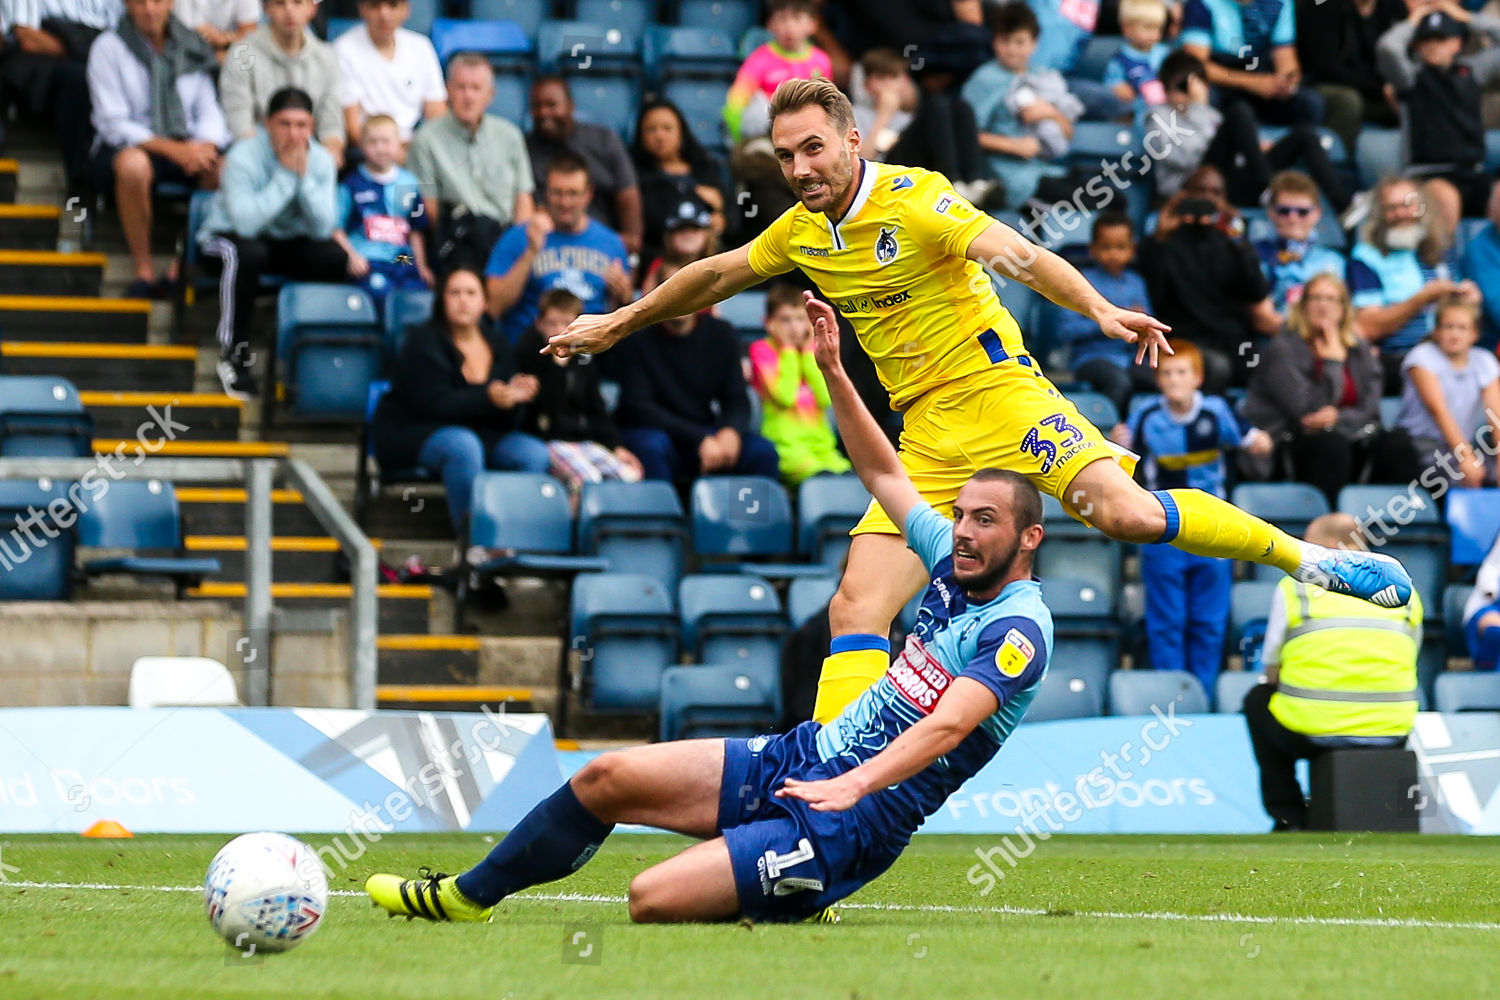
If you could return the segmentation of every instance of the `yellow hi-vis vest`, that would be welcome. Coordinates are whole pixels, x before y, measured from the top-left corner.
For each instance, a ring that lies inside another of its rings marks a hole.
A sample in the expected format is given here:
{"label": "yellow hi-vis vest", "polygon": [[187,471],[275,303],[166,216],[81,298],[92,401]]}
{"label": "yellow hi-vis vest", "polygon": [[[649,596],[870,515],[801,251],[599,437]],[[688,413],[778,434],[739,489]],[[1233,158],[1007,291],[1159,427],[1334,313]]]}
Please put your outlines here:
{"label": "yellow hi-vis vest", "polygon": [[1285,577],[1278,584],[1277,597],[1285,602],[1287,629],[1281,652],[1277,689],[1268,706],[1273,716],[1290,730],[1309,736],[1401,736],[1410,732],[1418,706],[1416,665],[1424,611],[1415,590],[1405,607],[1390,609]]}

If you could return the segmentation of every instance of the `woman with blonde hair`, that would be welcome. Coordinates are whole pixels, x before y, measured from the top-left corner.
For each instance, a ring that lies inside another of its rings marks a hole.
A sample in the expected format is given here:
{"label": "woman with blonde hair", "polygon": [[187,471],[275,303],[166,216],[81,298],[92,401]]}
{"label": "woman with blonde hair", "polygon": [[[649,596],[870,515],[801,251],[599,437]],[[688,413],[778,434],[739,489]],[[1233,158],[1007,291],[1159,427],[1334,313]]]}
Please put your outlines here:
{"label": "woman with blonde hair", "polygon": [[1290,470],[1291,477],[1319,488],[1335,507],[1339,489],[1352,482],[1407,483],[1419,473],[1411,440],[1405,432],[1380,425],[1381,367],[1372,347],[1356,333],[1349,291],[1342,279],[1330,271],[1311,277],[1289,309],[1286,329],[1269,343],[1254,367],[1244,410],[1246,418],[1277,440],[1277,467]]}

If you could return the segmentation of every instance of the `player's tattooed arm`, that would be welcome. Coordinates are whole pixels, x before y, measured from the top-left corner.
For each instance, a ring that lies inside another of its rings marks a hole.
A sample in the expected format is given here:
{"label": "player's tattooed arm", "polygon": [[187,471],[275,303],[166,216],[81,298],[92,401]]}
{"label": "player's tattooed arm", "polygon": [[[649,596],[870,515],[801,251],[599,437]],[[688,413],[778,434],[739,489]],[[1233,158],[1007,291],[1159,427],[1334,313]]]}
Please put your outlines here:
{"label": "player's tattooed arm", "polygon": [[867,795],[899,783],[920,772],[957,747],[981,722],[998,709],[999,701],[990,689],[977,681],[959,676],[941,697],[930,715],[910,727],[876,755],[858,766],[832,779],[807,782],[790,779],[775,794],[779,797],[793,797],[805,801],[816,811],[842,811],[851,808]]}

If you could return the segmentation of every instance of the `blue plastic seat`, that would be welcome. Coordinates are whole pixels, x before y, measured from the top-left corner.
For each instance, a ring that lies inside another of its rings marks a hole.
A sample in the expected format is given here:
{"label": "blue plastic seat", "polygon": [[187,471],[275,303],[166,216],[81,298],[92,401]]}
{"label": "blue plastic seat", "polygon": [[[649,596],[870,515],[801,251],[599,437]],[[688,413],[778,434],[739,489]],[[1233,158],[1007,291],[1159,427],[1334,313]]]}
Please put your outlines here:
{"label": "blue plastic seat", "polygon": [[579,572],[604,572],[610,569],[609,561],[598,557],[574,555],[572,515],[565,486],[547,474],[512,472],[484,472],[473,483],[468,544],[500,552],[475,568],[478,572],[570,577]]}
{"label": "blue plastic seat", "polygon": [[697,665],[669,667],[662,674],[660,694],[660,738],[664,741],[693,738],[743,738],[770,732],[779,720],[778,699],[759,677],[731,666]]}
{"label": "blue plastic seat", "polygon": [[799,533],[799,551],[815,562],[832,567],[840,565],[850,545],[849,531],[865,513],[871,497],[855,474],[813,476],[802,482],[798,491]]}
{"label": "blue plastic seat", "polygon": [[677,0],[677,23],[682,26],[719,30],[738,40],[758,25],[757,4],[751,0]]}
{"label": "blue plastic seat", "polygon": [[1229,628],[1227,638],[1234,650],[1243,658],[1245,671],[1259,672],[1267,618],[1280,580],[1262,579],[1237,581],[1232,585]]}
{"label": "blue plastic seat", "polygon": [[712,79],[732,81],[742,61],[736,50],[736,38],[728,32],[718,28],[676,27],[657,25],[647,29],[644,39],[643,52],[648,74],[657,86],[680,77]]}
{"label": "blue plastic seat", "polygon": [[651,23],[657,20],[657,3],[653,0],[573,0],[573,17],[579,21],[606,25],[618,29],[633,38],[641,38]]}
{"label": "blue plastic seat", "polygon": [[1447,493],[1446,518],[1450,532],[1450,560],[1453,565],[1464,567],[1478,566],[1488,553],[1500,531],[1500,491],[1490,489],[1452,488]]}
{"label": "blue plastic seat", "polygon": [[1063,666],[1068,675],[1086,680],[1091,691],[1097,691],[1101,706],[1104,702],[1107,677],[1120,666],[1122,640],[1120,627],[1109,595],[1091,583],[1060,576],[1050,576],[1042,580],[1043,597],[1052,613],[1054,621],[1054,647],[1049,658],[1049,671]]}
{"label": "blue plastic seat", "polygon": [[679,630],[670,592],[655,578],[630,573],[584,573],[575,578],[571,596],[572,646],[580,651],[584,677],[584,702],[594,711],[636,711],[653,709],[658,704],[662,671],[678,662]]}
{"label": "blue plastic seat", "polygon": [[[733,572],[744,571],[780,578],[825,574],[828,570],[823,565],[783,562],[794,550],[793,523],[790,499],[779,482],[764,477],[742,476],[699,477],[693,484],[690,493],[693,547],[707,570]],[[744,562],[723,561],[730,557],[743,557]]]}
{"label": "blue plastic seat", "polygon": [[1216,677],[1214,699],[1216,713],[1236,714],[1242,711],[1244,699],[1253,688],[1266,681],[1265,675],[1257,671],[1242,670],[1238,671],[1223,671]]}
{"label": "blue plastic seat", "polygon": [[138,553],[156,553],[94,559],[84,562],[84,575],[122,574],[171,578],[181,590],[222,569],[219,559],[185,557],[180,554],[183,546],[180,512],[172,483],[153,480],[122,480],[113,484],[81,510],[78,520],[79,545],[93,548],[134,550]]}
{"label": "blue plastic seat", "polygon": [[1037,555],[1037,572],[1041,577],[1062,576],[1096,588],[1109,613],[1118,607],[1123,588],[1123,572],[1124,544],[1108,537],[1068,515],[1053,496],[1043,495],[1043,508],[1046,539]]}
{"label": "blue plastic seat", "polygon": [[1209,711],[1208,697],[1197,677],[1185,671],[1171,670],[1113,670],[1108,681],[1108,694],[1111,715],[1131,716],[1167,714],[1170,705],[1174,714],[1203,714]]}
{"label": "blue plastic seat", "polygon": [[725,80],[681,77],[668,80],[662,85],[661,95],[678,107],[692,132],[702,145],[711,150],[722,150],[728,143],[723,116],[723,110],[727,101],[730,82]]}
{"label": "blue plastic seat", "polygon": [[423,35],[430,35],[436,18],[441,9],[441,0],[410,0],[410,13],[403,27]]}
{"label": "blue plastic seat", "polygon": [[1397,425],[1402,402],[1401,397],[1383,397],[1380,402],[1379,408],[1381,424],[1385,427],[1391,428]]}
{"label": "blue plastic seat", "polygon": [[1463,612],[1472,594],[1474,588],[1467,584],[1451,584],[1445,588],[1443,597],[1442,616],[1444,628],[1444,639],[1448,654],[1455,657],[1464,657],[1469,655]]}
{"label": "blue plastic seat", "polygon": [[1435,708],[1440,712],[1486,711],[1492,712],[1500,711],[1500,673],[1448,672],[1438,675],[1435,684]]}
{"label": "blue plastic seat", "polygon": [[584,484],[579,503],[578,543],[580,552],[608,559],[613,571],[640,574],[655,578],[671,593],[675,593],[683,571],[687,534],[686,519],[677,493],[668,483],[656,481],[634,483],[607,481]]}
{"label": "blue plastic seat", "polygon": [[1068,75],[1093,80],[1101,80],[1108,65],[1115,55],[1125,44],[1124,38],[1117,36],[1094,35],[1089,38]]}
{"label": "blue plastic seat", "polygon": [[1080,121],[1075,124],[1067,155],[1067,160],[1090,172],[1098,172],[1101,161],[1119,163],[1128,151],[1138,156],[1142,150],[1140,137],[1130,125],[1104,122]]}
{"label": "blue plastic seat", "polygon": [[1448,573],[1448,544],[1447,530],[1436,503],[1426,491],[1416,487],[1376,486],[1347,486],[1339,493],[1337,509],[1354,517],[1364,526],[1367,540],[1373,550],[1396,558],[1406,567],[1421,598],[1426,620],[1437,621],[1443,613],[1442,596]]}
{"label": "blue plastic seat", "polygon": [[1246,483],[1235,487],[1231,500],[1234,505],[1249,513],[1268,521],[1290,534],[1301,537],[1313,519],[1329,512],[1328,502],[1321,491],[1305,483]]}
{"label": "blue plastic seat", "polygon": [[440,61],[446,66],[452,55],[462,51],[478,52],[503,65],[530,64],[533,51],[531,39],[523,25],[513,20],[472,20],[439,18],[432,25],[432,40]]}
{"label": "blue plastic seat", "polygon": [[687,655],[699,661],[734,666],[753,673],[764,680],[769,690],[779,676],[780,647],[787,630],[786,618],[775,590],[765,579],[746,575],[725,576],[709,574],[685,576],[679,585],[679,607],[683,629],[683,647]]}
{"label": "blue plastic seat", "polygon": [[290,415],[309,419],[358,422],[365,414],[370,384],[380,377],[385,358],[385,333],[373,302],[363,289],[346,284],[293,283],[283,286],[278,297],[276,363],[284,370],[277,381],[285,386],[286,410]]}
{"label": "blue plastic seat", "polygon": [[406,334],[411,327],[426,323],[433,317],[434,293],[430,290],[420,289],[402,290],[391,291],[385,300],[383,322],[385,332],[387,358],[394,358],[398,356]]}
{"label": "blue plastic seat", "polygon": [[361,26],[363,22],[358,18],[336,17],[328,17],[326,24],[326,40],[331,43],[346,32]]}
{"label": "blue plastic seat", "polygon": [[787,597],[787,613],[793,629],[799,628],[814,616],[825,613],[827,607],[838,588],[839,582],[838,577],[830,575],[825,577],[813,577],[799,578],[791,582]]}
{"label": "blue plastic seat", "polygon": [[476,21],[493,20],[506,20],[516,22],[529,38],[535,38],[543,21],[549,17],[552,5],[550,0],[468,0],[467,19]]}
{"label": "blue plastic seat", "polygon": [[368,389],[364,423],[360,427],[359,460],[356,472],[354,507],[356,522],[364,526],[370,498],[388,486],[405,483],[430,483],[438,481],[438,474],[419,466],[389,469],[377,468],[374,443],[370,430],[374,415],[381,399],[390,389],[390,382],[385,380],[371,381]]}
{"label": "blue plastic seat", "polygon": [[1092,671],[1078,671],[1072,663],[1054,657],[1042,682],[1023,719],[1023,723],[1042,722],[1063,719],[1097,717],[1103,715],[1104,701],[1103,681],[1095,678]]}
{"label": "blue plastic seat", "polygon": [[93,422],[85,410],[75,386],[67,379],[51,376],[0,376],[0,457],[84,457],[92,454]]}
{"label": "blue plastic seat", "polygon": [[1400,129],[1375,128],[1365,125],[1358,133],[1354,155],[1360,186],[1364,188],[1372,188],[1386,177],[1400,174],[1404,168],[1405,161]]}
{"label": "blue plastic seat", "polygon": [[765,291],[755,290],[740,292],[718,304],[717,315],[737,330],[743,338],[748,337],[756,339],[764,335],[765,306],[767,295]]}
{"label": "blue plastic seat", "polygon": [[1077,408],[1082,416],[1090,421],[1102,432],[1107,433],[1120,422],[1119,413],[1114,403],[1105,395],[1090,391],[1069,391],[1064,394]]}
{"label": "blue plastic seat", "polygon": [[[71,598],[73,558],[77,540],[76,523],[65,526],[58,518],[58,511],[76,511],[68,497],[69,483],[48,480],[0,480],[0,523],[14,525],[17,519],[30,516],[36,511],[47,511],[50,516],[42,522],[52,524],[53,537],[47,532],[46,544],[33,544],[26,536],[12,532],[0,533],[0,601],[59,601]],[[52,507],[60,501],[64,507]]]}

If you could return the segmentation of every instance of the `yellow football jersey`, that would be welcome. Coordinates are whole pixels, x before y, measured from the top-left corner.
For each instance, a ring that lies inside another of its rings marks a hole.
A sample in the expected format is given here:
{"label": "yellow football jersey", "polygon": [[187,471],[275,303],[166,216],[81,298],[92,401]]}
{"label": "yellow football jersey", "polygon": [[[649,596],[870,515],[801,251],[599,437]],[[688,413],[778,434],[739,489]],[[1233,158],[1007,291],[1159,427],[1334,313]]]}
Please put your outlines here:
{"label": "yellow football jersey", "polygon": [[995,222],[959,195],[943,175],[922,169],[883,164],[862,159],[855,198],[838,224],[798,203],[786,212],[749,245],[749,266],[764,278],[800,267],[811,278],[826,299],[849,320],[897,409],[903,409],[928,389],[986,368],[1002,357],[1024,353],[1020,329],[999,300],[981,265],[964,257],[972,240]]}

